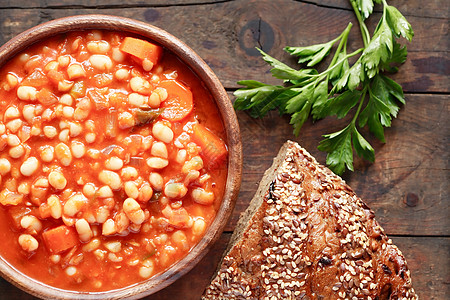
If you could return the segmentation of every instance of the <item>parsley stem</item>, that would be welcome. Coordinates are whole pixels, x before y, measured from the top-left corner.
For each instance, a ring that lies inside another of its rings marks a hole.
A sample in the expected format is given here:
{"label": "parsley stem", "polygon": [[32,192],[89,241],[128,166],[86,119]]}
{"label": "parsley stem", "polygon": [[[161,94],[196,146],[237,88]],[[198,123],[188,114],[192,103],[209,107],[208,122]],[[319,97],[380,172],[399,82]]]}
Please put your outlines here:
{"label": "parsley stem", "polygon": [[363,90],[357,110],[351,122],[352,123],[355,125],[357,118],[358,117],[360,112],[365,99],[366,94],[368,86],[365,86]]}
{"label": "parsley stem", "polygon": [[349,33],[351,28],[352,28],[353,24],[350,22],[346,28],[341,35],[342,37],[342,38],[338,46],[331,62],[329,66],[330,67],[334,66],[337,59],[341,50],[343,45],[345,45],[346,46]]}
{"label": "parsley stem", "polygon": [[364,50],[364,48],[361,48],[347,55],[332,66],[330,67],[326,70],[319,74],[316,74],[310,75],[311,79],[306,80],[308,81],[315,78],[316,77],[321,77],[328,74],[329,73],[338,66],[344,61],[349,58],[356,55]]}
{"label": "parsley stem", "polygon": [[359,23],[360,27],[360,29],[364,45],[366,48],[370,41],[370,35],[368,30],[360,13],[357,5],[355,0],[350,0],[350,2],[352,6]]}
{"label": "parsley stem", "polygon": [[387,12],[386,12],[388,4],[387,3],[385,0],[382,0],[383,6],[383,16],[382,14],[383,21],[386,21],[386,18]]}

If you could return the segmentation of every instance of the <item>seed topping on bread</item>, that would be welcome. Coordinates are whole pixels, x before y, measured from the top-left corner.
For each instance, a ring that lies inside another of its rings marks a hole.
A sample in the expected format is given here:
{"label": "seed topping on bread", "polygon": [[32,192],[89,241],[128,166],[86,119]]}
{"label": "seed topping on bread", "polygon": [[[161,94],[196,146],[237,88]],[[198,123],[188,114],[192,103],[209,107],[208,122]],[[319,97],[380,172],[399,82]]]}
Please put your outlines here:
{"label": "seed topping on bread", "polygon": [[205,292],[203,299],[360,299],[418,299],[411,285],[410,273],[403,255],[387,236],[374,218],[374,214],[360,198],[347,186],[343,180],[328,169],[318,164],[314,158],[296,143],[289,141],[280,153],[282,160],[272,177],[270,184],[263,187],[266,191],[263,198],[253,210],[246,220],[242,220],[238,226],[245,228],[231,239],[233,244],[223,261],[217,275]]}

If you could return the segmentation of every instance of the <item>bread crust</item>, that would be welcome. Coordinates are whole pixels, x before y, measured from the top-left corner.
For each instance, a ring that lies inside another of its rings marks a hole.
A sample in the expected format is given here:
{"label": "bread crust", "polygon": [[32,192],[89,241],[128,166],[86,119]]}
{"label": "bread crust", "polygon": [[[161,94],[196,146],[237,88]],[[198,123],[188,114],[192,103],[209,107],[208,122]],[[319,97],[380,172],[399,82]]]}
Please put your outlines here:
{"label": "bread crust", "polygon": [[294,142],[288,141],[281,149],[271,168],[267,170],[249,207],[241,217],[215,277],[205,291],[202,299],[395,299],[418,299],[412,287],[410,275],[404,256],[386,235],[374,217],[374,213],[367,206],[340,177],[334,174],[327,168],[322,166],[304,149]]}

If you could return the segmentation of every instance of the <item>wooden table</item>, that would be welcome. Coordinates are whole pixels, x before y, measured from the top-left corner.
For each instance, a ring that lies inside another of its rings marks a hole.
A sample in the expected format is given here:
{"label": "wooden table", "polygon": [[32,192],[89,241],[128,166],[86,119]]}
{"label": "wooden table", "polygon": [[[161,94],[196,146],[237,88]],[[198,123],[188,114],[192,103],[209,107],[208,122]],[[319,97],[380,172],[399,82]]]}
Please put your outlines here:
{"label": "wooden table", "polygon": [[[448,1],[394,0],[388,1],[402,11],[415,29],[414,43],[408,44],[408,60],[393,77],[404,87],[407,102],[392,127],[386,130],[386,144],[380,143],[371,135],[363,131],[376,150],[376,162],[372,164],[356,159],[355,172],[345,174],[344,178],[369,205],[388,234],[399,247],[407,258],[416,290],[422,299],[450,299],[450,258],[449,143],[450,132],[448,124],[449,108],[449,41],[448,32],[449,18]],[[160,27],[180,38],[195,50],[214,70],[230,94],[237,88],[236,81],[242,79],[253,79],[271,83],[277,82],[271,77],[267,66],[256,53],[254,46],[260,47],[276,58],[290,60],[282,50],[285,45],[299,46],[328,41],[339,35],[349,21],[358,24],[347,0],[269,1],[183,0],[160,1],[156,0],[76,0],[2,0],[0,4],[0,45],[26,29],[52,19],[72,15],[96,13],[118,15],[141,20]],[[147,299],[198,299],[213,273],[240,214],[247,206],[265,169],[269,167],[280,146],[288,139],[297,140],[321,162],[325,163],[325,154],[316,149],[322,135],[341,129],[347,120],[326,119],[315,123],[306,122],[299,137],[295,137],[286,117],[279,117],[276,112],[261,120],[252,119],[246,112],[238,112],[244,152],[244,170],[241,191],[234,213],[221,238],[198,266],[178,281]],[[32,299],[34,298],[0,279],[0,299]],[[356,49],[361,43],[358,26],[354,26],[350,38],[350,49]]]}

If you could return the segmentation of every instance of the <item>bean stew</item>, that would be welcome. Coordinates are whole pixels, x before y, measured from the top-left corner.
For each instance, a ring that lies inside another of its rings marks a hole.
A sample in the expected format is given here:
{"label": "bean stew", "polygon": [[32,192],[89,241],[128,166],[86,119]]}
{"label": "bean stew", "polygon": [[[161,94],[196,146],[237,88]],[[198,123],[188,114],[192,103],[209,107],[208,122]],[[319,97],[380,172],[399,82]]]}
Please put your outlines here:
{"label": "bean stew", "polygon": [[150,278],[164,271],[181,259],[198,243],[213,220],[220,205],[225,188],[228,155],[224,129],[219,112],[209,92],[195,74],[174,55],[162,47],[142,38],[118,32],[93,30],[61,34],[32,46],[2,67],[0,71],[0,237],[7,246],[0,247],[0,255],[21,272],[54,287],[79,291],[103,291],[121,288]]}

